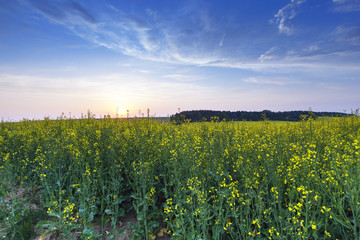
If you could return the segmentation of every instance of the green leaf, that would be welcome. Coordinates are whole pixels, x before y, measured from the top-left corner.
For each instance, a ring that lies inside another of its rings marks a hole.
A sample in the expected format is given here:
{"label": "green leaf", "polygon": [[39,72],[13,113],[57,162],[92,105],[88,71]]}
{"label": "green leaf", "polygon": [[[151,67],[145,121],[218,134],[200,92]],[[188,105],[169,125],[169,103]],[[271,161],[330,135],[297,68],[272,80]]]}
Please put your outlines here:
{"label": "green leaf", "polygon": [[119,213],[117,214],[121,217],[124,217],[125,215],[125,211],[122,207],[120,210],[119,208]]}
{"label": "green leaf", "polygon": [[137,194],[133,193],[133,195],[132,193],[130,197],[136,200],[139,199],[140,199]]}
{"label": "green leaf", "polygon": [[150,221],[149,223],[149,227],[152,228],[154,228],[159,227],[159,222],[157,221]]}
{"label": "green leaf", "polygon": [[48,213],[49,216],[55,217],[59,219],[61,219],[61,216],[59,214],[55,213]]}
{"label": "green leaf", "polygon": [[56,226],[56,223],[51,221],[40,221],[37,225],[37,229],[43,228],[47,228],[51,229]]}
{"label": "green leaf", "polygon": [[108,234],[105,236],[109,239],[114,239],[115,237],[115,235],[113,234]]}
{"label": "green leaf", "polygon": [[112,203],[113,205],[117,205],[120,204],[126,200],[126,198],[124,197],[120,197],[116,199],[117,200]]}
{"label": "green leaf", "polygon": [[120,230],[118,234],[120,236],[122,236],[126,233],[127,229],[125,228],[121,230]]}
{"label": "green leaf", "polygon": [[113,213],[114,212],[110,209],[105,209],[105,213],[108,215],[112,215]]}
{"label": "green leaf", "polygon": [[143,220],[143,218],[142,214],[138,214],[136,218],[138,220],[136,221],[140,221],[139,222]]}
{"label": "green leaf", "polygon": [[86,210],[83,208],[79,208],[79,215],[80,217],[84,216]]}
{"label": "green leaf", "polygon": [[92,212],[89,214],[88,222],[92,222],[94,218],[95,214],[96,213]]}

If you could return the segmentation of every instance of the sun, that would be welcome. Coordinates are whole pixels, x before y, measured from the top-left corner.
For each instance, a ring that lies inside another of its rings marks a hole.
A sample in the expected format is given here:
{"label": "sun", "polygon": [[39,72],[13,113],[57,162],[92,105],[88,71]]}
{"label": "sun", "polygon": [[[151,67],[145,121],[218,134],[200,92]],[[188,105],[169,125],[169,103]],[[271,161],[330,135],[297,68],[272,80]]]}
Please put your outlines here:
{"label": "sun", "polygon": [[125,116],[126,114],[126,110],[121,108],[117,107],[116,111],[116,115],[119,116]]}

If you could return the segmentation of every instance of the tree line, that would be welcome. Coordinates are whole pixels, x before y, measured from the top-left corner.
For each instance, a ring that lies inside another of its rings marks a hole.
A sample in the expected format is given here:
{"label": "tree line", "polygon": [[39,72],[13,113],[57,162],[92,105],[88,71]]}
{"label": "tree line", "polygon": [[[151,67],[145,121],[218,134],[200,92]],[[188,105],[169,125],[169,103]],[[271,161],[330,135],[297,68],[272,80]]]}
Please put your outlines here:
{"label": "tree line", "polygon": [[257,111],[234,111],[236,112],[228,111],[199,110],[193,110],[189,111],[183,111],[175,114],[170,117],[170,121],[174,121],[179,123],[187,121],[191,122],[212,121],[260,121],[264,120],[283,121],[298,121],[303,120],[310,117],[314,119],[318,117],[326,117],[345,116],[350,114],[335,112],[323,112],[301,111],[292,111],[274,112],[269,110]]}

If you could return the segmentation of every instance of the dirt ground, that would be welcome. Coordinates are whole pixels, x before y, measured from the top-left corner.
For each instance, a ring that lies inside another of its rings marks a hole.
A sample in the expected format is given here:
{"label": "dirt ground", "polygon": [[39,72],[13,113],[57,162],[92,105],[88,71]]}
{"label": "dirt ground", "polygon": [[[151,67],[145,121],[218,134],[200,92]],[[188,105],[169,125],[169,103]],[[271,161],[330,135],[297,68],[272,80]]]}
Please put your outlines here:
{"label": "dirt ground", "polygon": [[[120,233],[123,229],[126,229],[125,233],[121,236],[115,239],[118,240],[132,240],[131,236],[132,230],[128,223],[137,224],[136,215],[135,211],[131,211],[123,217],[120,218],[118,224],[117,228]],[[38,231],[38,235],[40,235],[35,238],[35,240],[58,240],[63,239],[61,236],[49,235],[45,237],[41,237],[42,232]],[[103,233],[105,236],[99,238],[102,240],[106,240],[111,239],[106,237],[106,232],[107,233],[111,233],[113,232],[113,228],[110,223],[109,223],[104,226],[104,233]],[[157,237],[153,240],[167,240],[171,239],[171,236],[167,234],[163,234],[162,236],[155,236]],[[94,223],[94,230],[97,234],[101,234],[101,228],[100,224]],[[78,234],[74,233],[73,238],[77,240],[82,238]]]}
{"label": "dirt ground", "polygon": [[[17,191],[13,191],[4,198],[3,204],[18,199],[22,201],[25,201],[30,198],[33,199],[31,203],[27,203],[23,205],[32,210],[37,210],[42,208],[40,205],[40,193],[36,187],[32,188],[16,187]],[[131,236],[132,230],[129,224],[130,223],[137,225],[136,214],[134,211],[129,211],[124,217],[120,217],[118,223],[117,228],[119,232],[123,231],[125,228],[125,233],[121,236],[120,236],[115,240],[131,240]],[[33,227],[36,237],[32,240],[60,240],[65,239],[59,234],[50,234],[46,236],[42,236],[46,230],[42,229],[37,229],[36,224],[38,223],[34,223]],[[99,239],[104,240],[111,239],[106,237],[107,233],[113,233],[113,228],[109,222],[104,227],[103,236]],[[159,234],[159,236],[155,236],[154,240],[167,240],[171,239],[171,236],[165,233],[166,234]],[[94,230],[97,234],[101,234],[101,225],[97,223],[94,223]],[[73,239],[81,239],[80,235],[76,232],[73,233]],[[0,233],[6,229],[0,228]]]}
{"label": "dirt ground", "polygon": [[[120,218],[119,221],[117,228],[119,232],[123,230],[124,229],[126,229],[125,233],[121,236],[115,239],[117,240],[131,240],[131,234],[132,230],[128,223],[130,222],[136,225],[137,224],[136,215],[134,211],[131,211],[123,217]],[[36,240],[57,240],[64,239],[60,236],[49,235],[45,237],[43,237],[43,238],[39,236],[34,239]],[[170,240],[171,236],[167,234],[163,234],[162,236],[155,236],[157,237],[153,240]],[[113,230],[111,224],[107,224],[104,226],[104,230],[105,234],[107,233],[111,233]],[[94,229],[96,233],[100,234],[101,232],[101,228],[100,224],[94,224]],[[77,235],[79,234],[74,234],[74,239],[82,239]],[[102,240],[106,240],[111,238],[106,238],[106,236],[99,238]],[[40,231],[38,234],[41,235]]]}

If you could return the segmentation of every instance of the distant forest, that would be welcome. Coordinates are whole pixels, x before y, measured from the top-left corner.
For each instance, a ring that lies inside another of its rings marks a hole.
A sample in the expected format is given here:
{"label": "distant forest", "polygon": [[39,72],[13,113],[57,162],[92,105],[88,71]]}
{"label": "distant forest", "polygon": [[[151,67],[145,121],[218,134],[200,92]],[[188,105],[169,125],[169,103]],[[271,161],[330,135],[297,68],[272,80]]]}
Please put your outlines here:
{"label": "distant forest", "polygon": [[346,116],[350,114],[334,112],[323,112],[301,111],[295,111],[273,112],[268,110],[258,111],[238,111],[234,112],[228,111],[197,110],[190,111],[184,111],[175,114],[170,117],[170,121],[181,122],[188,121],[192,122],[211,121],[259,121],[263,120],[286,121],[299,121],[306,118],[311,117],[313,118],[322,117]]}

